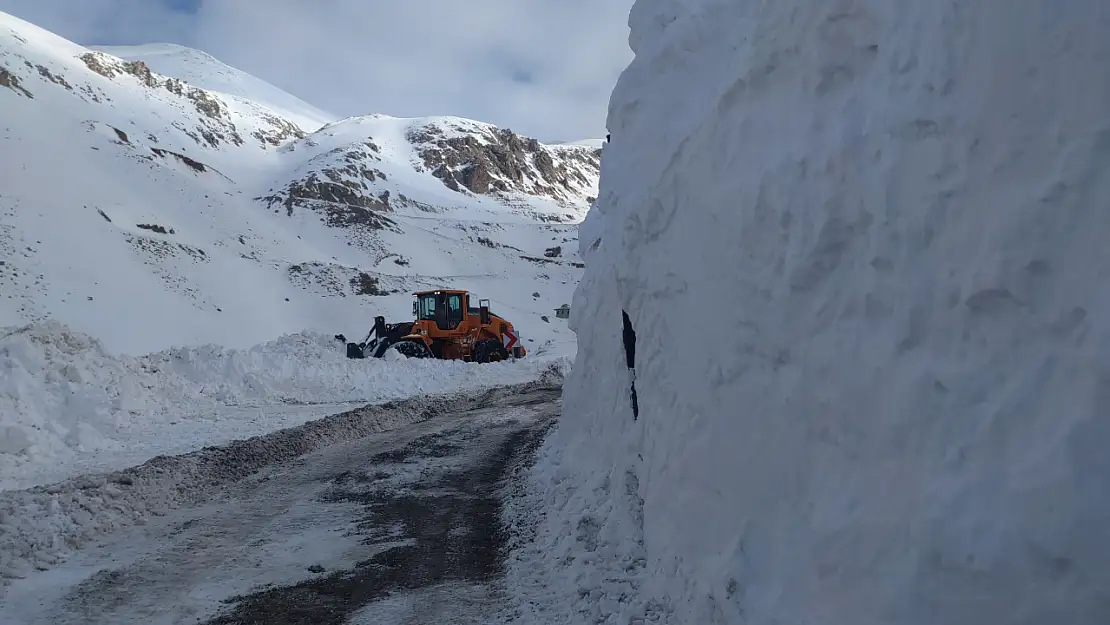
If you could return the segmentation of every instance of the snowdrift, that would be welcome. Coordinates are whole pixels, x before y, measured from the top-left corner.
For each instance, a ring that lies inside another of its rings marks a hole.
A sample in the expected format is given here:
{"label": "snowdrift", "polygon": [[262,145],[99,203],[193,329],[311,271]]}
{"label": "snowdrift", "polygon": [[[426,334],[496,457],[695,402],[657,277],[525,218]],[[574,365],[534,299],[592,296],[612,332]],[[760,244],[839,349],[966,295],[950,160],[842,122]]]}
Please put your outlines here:
{"label": "snowdrift", "polygon": [[[535,491],[510,512],[534,523],[535,544],[518,548],[509,578],[537,599],[521,606],[536,622],[815,623],[887,624],[1090,623],[1110,621],[1110,425],[1108,395],[1110,294],[1102,277],[1110,270],[1110,74],[1110,13],[1098,2],[727,2],[723,0],[638,0],[629,19],[635,59],[613,93],[599,199],[579,234],[587,268],[572,305],[580,350],[565,390],[565,411],[532,476]],[[623,309],[635,327],[639,419],[632,417],[620,330]],[[560,604],[574,592],[584,604]]]}
{"label": "snowdrift", "polygon": [[540,374],[553,360],[542,358],[489,365],[455,362],[412,360],[349,360],[335,338],[311,333],[291,334],[247,350],[231,350],[214,346],[175,348],[138,358],[107,353],[97,340],[54,322],[0,329],[0,489],[24,487],[89,471],[124,468],[163,453],[177,453],[280,429],[361,403],[526,382]]}

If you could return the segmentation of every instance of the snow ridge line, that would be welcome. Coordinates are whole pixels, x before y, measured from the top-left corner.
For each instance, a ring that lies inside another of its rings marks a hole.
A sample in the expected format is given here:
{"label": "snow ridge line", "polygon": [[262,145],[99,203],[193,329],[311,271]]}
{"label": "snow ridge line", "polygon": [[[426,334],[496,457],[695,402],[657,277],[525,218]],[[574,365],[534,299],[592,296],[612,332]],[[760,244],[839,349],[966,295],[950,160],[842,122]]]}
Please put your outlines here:
{"label": "snow ridge line", "polygon": [[149,515],[160,516],[176,508],[203,503],[218,486],[239,480],[265,467],[290,460],[329,445],[349,441],[431,419],[452,412],[463,411],[496,402],[505,396],[533,390],[560,388],[565,374],[555,363],[533,381],[474,392],[427,396],[366,406],[275,432],[175,456],[158,456],[138,466],[109,473],[79,476],[56,484],[0,493],[0,599],[13,580],[25,577],[33,570],[45,570],[62,563],[73,553],[98,538],[117,530],[142,524]]}

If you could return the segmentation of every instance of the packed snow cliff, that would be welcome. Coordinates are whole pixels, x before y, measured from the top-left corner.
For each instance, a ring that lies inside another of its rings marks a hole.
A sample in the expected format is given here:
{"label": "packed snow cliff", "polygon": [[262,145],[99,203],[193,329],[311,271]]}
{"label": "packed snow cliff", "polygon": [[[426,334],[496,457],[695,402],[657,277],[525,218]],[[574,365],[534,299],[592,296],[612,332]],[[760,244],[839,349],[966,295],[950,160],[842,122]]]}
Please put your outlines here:
{"label": "packed snow cliff", "polygon": [[[536,546],[517,552],[514,574],[549,600],[522,606],[538,622],[806,623],[960,625],[1110,622],[1110,342],[1110,247],[1110,37],[1110,13],[1099,1],[925,2],[868,0],[826,3],[638,0],[629,20],[635,59],[613,93],[599,199],[580,231],[586,271],[572,305],[579,352],[565,392],[565,414],[535,470],[536,505],[549,506],[536,527]],[[624,310],[635,330],[635,379],[640,414],[634,418],[621,331]],[[573,591],[584,604],[558,603]]]}

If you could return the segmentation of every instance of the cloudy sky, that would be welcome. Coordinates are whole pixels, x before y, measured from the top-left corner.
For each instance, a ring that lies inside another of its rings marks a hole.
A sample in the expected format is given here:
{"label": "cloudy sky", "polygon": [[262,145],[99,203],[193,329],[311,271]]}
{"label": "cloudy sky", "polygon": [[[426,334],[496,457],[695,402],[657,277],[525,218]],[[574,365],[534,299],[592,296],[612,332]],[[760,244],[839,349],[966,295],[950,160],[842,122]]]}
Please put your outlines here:
{"label": "cloudy sky", "polygon": [[627,44],[627,16],[633,0],[220,0],[0,0],[0,9],[85,45],[110,45],[169,42],[198,48],[233,66],[253,74],[339,117],[378,112],[399,116],[450,114],[488,121],[546,141],[603,137],[610,90],[631,57]]}

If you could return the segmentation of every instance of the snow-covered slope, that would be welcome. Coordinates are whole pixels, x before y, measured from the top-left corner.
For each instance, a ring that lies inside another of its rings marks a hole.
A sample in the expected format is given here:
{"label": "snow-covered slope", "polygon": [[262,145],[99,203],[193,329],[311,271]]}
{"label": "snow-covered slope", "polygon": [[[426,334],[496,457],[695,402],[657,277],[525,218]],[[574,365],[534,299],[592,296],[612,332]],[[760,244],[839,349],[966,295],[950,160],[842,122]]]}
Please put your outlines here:
{"label": "snow-covered slope", "polygon": [[[584,147],[546,146],[489,125],[453,118],[396,119],[375,116],[336,120],[312,132],[287,115],[318,116],[293,97],[195,51],[158,45],[112,50],[133,61],[86,49],[11,16],[0,14],[0,249],[0,326],[53,319],[99,339],[108,351],[139,354],[181,344],[211,343],[242,348],[301,331],[365,333],[376,312],[391,318],[411,316],[411,289],[446,285],[472,289],[487,298],[537,345],[567,335],[564,325],[541,319],[569,299],[582,267],[573,253],[577,225],[596,193],[599,150]],[[152,72],[151,66],[178,74],[172,78]]]}
{"label": "snow-covered slope", "polygon": [[140,61],[146,64],[152,71],[165,76],[170,76],[205,90],[238,97],[263,106],[293,122],[306,131],[313,131],[327,123],[334,121],[338,118],[243,71],[225,64],[204,52],[175,44],[159,43],[128,46],[90,46],[91,50],[102,52],[132,62]]}
{"label": "snow-covered slope", "polygon": [[[1110,14],[1100,2],[998,2],[638,0],[631,14],[631,41],[636,57],[613,93],[600,198],[581,232],[587,270],[573,302],[579,352],[565,393],[565,414],[536,471],[536,505],[546,505],[534,547],[521,549],[511,578],[547,599],[528,606],[537,622],[676,623],[1026,624],[1110,622],[1110,406],[1107,402],[1110,329],[1110,211]],[[639,419],[634,419],[620,334],[622,309],[635,327]],[[585,605],[559,604],[574,592]]]}

